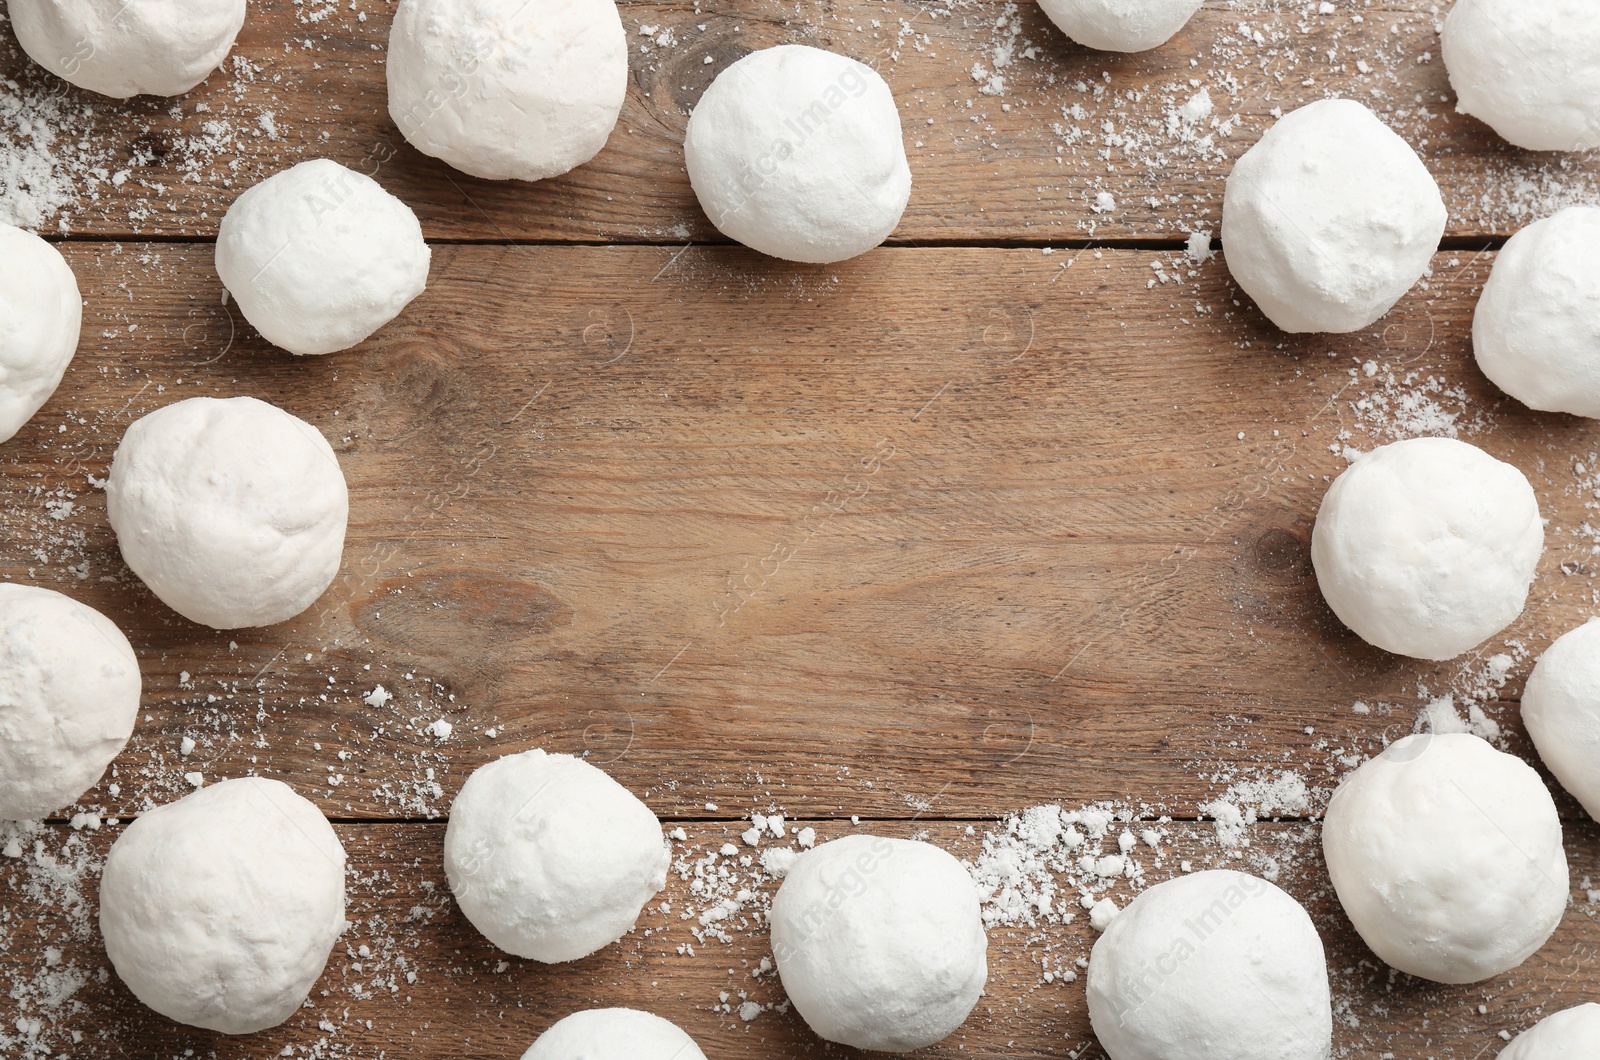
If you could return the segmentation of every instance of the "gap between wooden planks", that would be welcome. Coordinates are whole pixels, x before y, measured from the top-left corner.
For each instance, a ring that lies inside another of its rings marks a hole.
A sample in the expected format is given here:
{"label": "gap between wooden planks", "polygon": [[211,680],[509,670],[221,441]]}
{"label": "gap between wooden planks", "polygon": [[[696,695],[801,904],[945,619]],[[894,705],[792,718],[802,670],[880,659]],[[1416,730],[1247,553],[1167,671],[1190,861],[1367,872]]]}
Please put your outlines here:
{"label": "gap between wooden planks", "polygon": [[[61,154],[74,157],[76,141],[104,173],[80,180],[79,201],[67,210],[66,232],[97,237],[213,236],[224,210],[243,189],[301,160],[327,156],[375,177],[417,210],[429,239],[680,244],[721,239],[700,211],[684,174],[681,143],[688,112],[717,73],[748,51],[781,43],[809,43],[855,56],[877,68],[897,94],[915,183],[910,207],[891,242],[905,244],[984,242],[1058,243],[1066,239],[1186,239],[1193,230],[1218,231],[1223,183],[1236,158],[1282,113],[1330,95],[1350,95],[1375,109],[1415,146],[1439,181],[1451,214],[1449,238],[1500,239],[1559,204],[1600,199],[1600,156],[1536,155],[1511,148],[1476,121],[1456,114],[1436,34],[1437,3],[1405,0],[1317,16],[1314,4],[1208,3],[1182,33],[1160,49],[1134,56],[1090,52],[1064,39],[1033,3],[846,1],[815,5],[756,0],[621,4],[632,63],[629,96],[610,144],[596,159],[566,177],[530,184],[476,180],[411,150],[387,114],[384,62],[391,10],[388,3],[305,4],[271,0],[254,5],[226,69],[178,101],[148,98],[118,104],[64,85],[29,62],[7,30],[0,31],[0,79],[17,79],[23,101],[59,93],[75,107],[57,122]],[[1204,88],[1215,113],[1187,122],[1179,110]],[[992,73],[1004,75],[1004,93],[985,93]],[[654,40],[670,32],[676,43],[662,48]]]}
{"label": "gap between wooden planks", "polygon": [[[81,596],[129,630],[146,672],[146,710],[129,749],[85,803],[122,817],[190,790],[182,776],[277,775],[344,820],[440,816],[466,773],[486,759],[532,746],[590,755],[666,817],[784,807],[792,816],[985,818],[1042,800],[1127,802],[1188,819],[1238,777],[1295,769],[1320,786],[1414,724],[1423,696],[1471,692],[1515,735],[1518,682],[1486,689],[1481,674],[1491,652],[1536,653],[1595,607],[1593,424],[1530,413],[1496,393],[1470,363],[1469,315],[1493,255],[1441,254],[1432,278],[1366,335],[1291,339],[1270,328],[1231,288],[1221,259],[1198,267],[1172,252],[885,249],[839,267],[787,267],[727,248],[438,247],[429,292],[358,352],[301,361],[266,347],[224,303],[204,245],[66,245],[89,304],[82,349],[56,398],[0,454],[1,571]],[[313,610],[280,627],[219,633],[194,627],[158,604],[121,565],[96,481],[131,419],[182,396],[246,394],[275,401],[326,431],[352,484],[352,521],[342,576]],[[1370,649],[1338,625],[1320,599],[1306,553],[1312,518],[1345,446],[1371,447],[1408,400],[1456,415],[1460,434],[1529,473],[1551,527],[1526,615],[1473,657],[1446,665],[1401,659]]]}

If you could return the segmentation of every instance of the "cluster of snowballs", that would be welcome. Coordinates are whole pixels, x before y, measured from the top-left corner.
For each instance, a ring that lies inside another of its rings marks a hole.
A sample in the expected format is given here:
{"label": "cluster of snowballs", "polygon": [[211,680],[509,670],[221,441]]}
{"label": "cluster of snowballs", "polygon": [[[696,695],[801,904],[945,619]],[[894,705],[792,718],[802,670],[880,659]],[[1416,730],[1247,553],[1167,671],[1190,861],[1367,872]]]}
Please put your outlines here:
{"label": "cluster of snowballs", "polygon": [[[344,850],[319,809],[280,782],[246,777],[209,786],[139,817],[113,844],[101,884],[101,929],[116,972],[151,1009],[194,1025],[240,1035],[280,1024],[304,1002],[344,925]],[[1359,934],[1393,968],[1444,983],[1476,982],[1516,967],[1549,939],[1567,905],[1568,873],[1554,801],[1532,768],[1471,735],[1404,738],[1347,777],[1327,809],[1323,843],[1335,891]],[[116,452],[107,481],[108,514],[127,564],[174,611],[217,630],[285,621],[310,607],[338,574],[348,515],[347,486],[332,447],[316,428],[267,403],[241,397],[180,400],[134,422]],[[1521,613],[1544,541],[1536,497],[1523,473],[1460,441],[1417,438],[1365,454],[1330,487],[1315,526],[1312,556],[1323,595],[1342,622],[1380,649],[1425,659],[1452,659],[1502,630]],[[1114,1060],[1320,1060],[1330,1050],[1331,1010],[1323,946],[1304,908],[1269,882],[1241,872],[1199,872],[1150,888],[1106,924],[1089,964],[1088,1005],[1097,1036]],[[1227,183],[1222,237],[1234,278],[1284,331],[1349,332],[1373,325],[1424,275],[1447,222],[1441,193],[1416,152],[1359,102],[1327,99],[1284,116],[1237,164]],[[773,257],[821,264],[868,252],[897,227],[912,184],[893,95],[869,66],[817,48],[787,44],[751,53],[720,72],[695,109],[685,135],[685,167],[706,214],[725,235]],[[788,872],[769,913],[775,963],[794,1006],[823,1039],[865,1049],[906,1052],[939,1042],[965,1021],[987,983],[986,942],[975,884],[953,856],[928,843],[856,834],[803,853]],[[400,0],[387,55],[390,115],[417,150],[485,179],[543,180],[590,161],[610,138],[626,92],[627,42],[614,0]],[[532,749],[475,770],[453,802],[444,848],[448,882],[464,915],[501,950],[545,963],[578,960],[622,938],[664,884],[671,856],[658,819],[636,796],[586,761]],[[242,193],[220,223],[217,274],[262,336],[297,355],[331,354],[363,342],[425,290],[431,256],[413,211],[368,177],[322,158],[291,167]],[[37,818],[79,799],[126,743],[137,715],[142,680],[132,646],[108,618],[49,589],[0,584],[0,818]],[[1500,254],[1475,314],[1473,348],[1488,378],[1532,408],[1600,418],[1600,209],[1571,208],[1520,231]],[[1468,0],[1445,18],[1442,49],[1463,110],[1530,150],[1600,147],[1600,23],[1587,0]],[[226,56],[246,14],[243,0],[148,0],[108,16],[95,0],[11,0],[10,19],[27,52],[73,84],[116,97],[187,92]],[[0,225],[0,441],[10,438],[54,392],[77,347],[83,305],[71,268],[43,239]],[[1522,704],[1529,731],[1555,776],[1600,817],[1600,621],[1562,636],[1536,664]],[[646,1012],[581,1011],[553,1025],[526,1053],[535,1060],[627,1053],[648,1060],[702,1056],[684,1031]],[[1092,48],[1134,51],[1160,46],[1184,26],[1201,0],[1040,0],[1066,35]],[[1527,1060],[1600,1051],[1600,1004],[1554,1014],[1509,1045],[1501,1060]]]}

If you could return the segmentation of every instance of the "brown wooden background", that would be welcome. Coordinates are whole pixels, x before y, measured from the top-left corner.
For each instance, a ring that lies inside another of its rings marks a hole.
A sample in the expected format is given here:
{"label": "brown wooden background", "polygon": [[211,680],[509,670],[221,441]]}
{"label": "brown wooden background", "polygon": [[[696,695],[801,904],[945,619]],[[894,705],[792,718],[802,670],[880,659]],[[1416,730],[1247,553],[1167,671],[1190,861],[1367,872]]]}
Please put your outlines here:
{"label": "brown wooden background", "polygon": [[[623,944],[561,969],[501,958],[453,909],[439,865],[443,815],[457,786],[483,760],[533,746],[591,755],[700,849],[716,847],[774,808],[830,837],[854,827],[928,836],[968,858],[999,816],[1039,802],[1111,802],[1169,816],[1186,858],[1234,865],[1196,817],[1231,781],[1293,768],[1326,793],[1357,757],[1410,730],[1427,697],[1478,695],[1524,755],[1514,701],[1533,656],[1595,609],[1596,431],[1588,422],[1527,412],[1495,391],[1471,365],[1470,313],[1498,245],[1520,225],[1571,201],[1599,201],[1600,161],[1518,153],[1453,111],[1430,3],[1212,3],[1165,49],[1135,57],[1095,55],[1062,39],[1029,3],[623,3],[634,65],[629,100],[607,150],[573,175],[534,186],[472,180],[408,148],[386,115],[382,68],[389,4],[254,3],[230,67],[181,100],[113,104],[57,85],[0,36],[0,74],[13,101],[64,91],[82,140],[112,163],[49,223],[87,298],[82,347],[57,396],[0,454],[3,573],[79,595],[127,629],[145,665],[146,711],[127,751],[81,808],[121,819],[190,790],[183,773],[276,775],[320,803],[352,854],[351,933],[301,1017],[262,1036],[224,1040],[145,1013],[112,976],[93,928],[94,861],[117,833],[52,822],[1,867],[0,1042],[50,1055],[515,1057],[554,1018],[597,1003],[645,1006],[686,1026],[712,1058],[827,1052],[791,1012],[741,1019],[719,996],[782,1002],[753,913],[729,943],[696,943],[677,914],[650,914]],[[353,494],[345,570],[320,604],[292,623],[219,635],[165,610],[122,566],[96,485],[129,421],[181,396],[241,393],[269,399],[322,427],[338,450]],[[1341,628],[1320,599],[1308,561],[1309,527],[1342,452],[1416,432],[1415,403],[1530,476],[1550,523],[1541,574],[1522,620],[1472,658],[1431,665],[1378,653]],[[1223,177],[1273,114],[1332,93],[1361,97],[1414,143],[1439,179],[1453,217],[1431,277],[1368,334],[1290,338],[1275,331],[1230,283],[1224,261],[1184,258],[1189,233],[1218,229]],[[792,266],[725,245],[697,209],[680,165],[686,111],[717,71],[748,50],[784,41],[814,42],[872,62],[902,101],[914,199],[889,247],[839,266]],[[364,169],[415,208],[435,249],[429,291],[357,351],[304,361],[270,348],[223,301],[208,242],[227,203],[256,179],[318,154]],[[1575,903],[1555,940],[1523,968],[1476,987],[1441,988],[1388,973],[1354,937],[1331,898],[1311,823],[1259,824],[1246,865],[1271,856],[1322,927],[1334,973],[1339,1056],[1486,1057],[1543,1012],[1595,997],[1600,936],[1590,905],[1597,830],[1565,795]],[[1067,928],[996,930],[990,992],[969,1024],[932,1054],[1095,1057],[1079,983],[1041,982],[1041,959],[1070,965],[1093,941],[1082,918]],[[1517,662],[1503,689],[1484,682],[1485,659],[1506,650]],[[1175,111],[1204,86],[1216,111],[1191,127]],[[79,887],[39,858],[91,865]],[[85,980],[65,998],[43,998],[63,970]],[[972,67],[1005,76],[1004,92],[985,93]],[[380,682],[396,698],[380,707],[362,699]],[[693,901],[675,876],[663,900]]]}

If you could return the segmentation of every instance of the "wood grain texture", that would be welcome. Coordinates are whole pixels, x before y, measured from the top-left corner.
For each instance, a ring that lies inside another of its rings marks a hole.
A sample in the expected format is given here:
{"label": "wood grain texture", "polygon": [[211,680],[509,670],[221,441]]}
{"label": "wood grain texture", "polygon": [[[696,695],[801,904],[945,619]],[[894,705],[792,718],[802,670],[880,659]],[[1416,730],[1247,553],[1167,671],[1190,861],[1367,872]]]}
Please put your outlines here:
{"label": "wood grain texture", "polygon": [[[1600,607],[1600,436],[1591,422],[1531,413],[1497,393],[1472,366],[1469,321],[1498,239],[1566,202],[1600,200],[1600,159],[1519,153],[1454,111],[1429,2],[1212,1],[1169,46],[1137,57],[1094,54],[1063,40],[1030,1],[623,3],[632,79],[619,129],[591,165],[541,185],[475,181],[407,147],[386,112],[383,55],[393,4],[256,2],[229,67],[182,100],[114,104],[54,83],[0,30],[0,152],[31,151],[53,130],[62,164],[28,195],[76,201],[33,220],[62,241],[87,299],[83,345],[58,395],[0,454],[0,575],[64,590],[102,609],[130,633],[145,671],[145,708],[131,745],[78,810],[125,820],[204,781],[254,772],[287,780],[334,818],[351,856],[351,928],[305,1010],[282,1028],[238,1040],[183,1029],[141,1008],[110,972],[93,923],[98,862],[121,826],[48,823],[0,867],[0,1055],[510,1058],[569,1011],[614,1003],[651,1009],[685,1026],[712,1057],[834,1055],[783,1009],[760,916],[770,881],[717,939],[696,924],[707,900],[676,875],[635,934],[593,958],[556,969],[502,957],[455,910],[441,872],[442,814],[469,771],[493,757],[535,746],[588,755],[688,834],[678,853],[691,859],[738,839],[749,813],[780,810],[829,839],[859,827],[927,838],[970,858],[997,817],[1031,804],[1107,802],[1176,818],[1149,878],[1224,864],[1272,874],[1310,909],[1329,948],[1340,1057],[1488,1059],[1510,1033],[1595,993],[1597,827],[1561,792],[1575,902],[1555,939],[1523,967],[1477,987],[1441,988],[1390,973],[1355,937],[1330,894],[1313,821],[1335,781],[1444,694],[1503,727],[1511,751],[1536,759],[1516,716],[1522,678],[1547,642]],[[336,447],[353,495],[345,568],[319,604],[290,624],[228,633],[199,629],[161,606],[121,564],[99,486],[123,430],[136,417],[181,397],[243,393],[271,400],[321,427]],[[1176,247],[1193,231],[1217,231],[1224,177],[1280,112],[1332,94],[1362,98],[1414,145],[1441,183],[1452,222],[1433,275],[1366,334],[1284,337],[1230,283],[1221,258],[1198,266],[1173,249],[1106,250],[1119,239]],[[1308,555],[1315,509],[1350,448],[1451,431],[1525,470],[1548,520],[1546,553],[1524,617],[1470,658],[1435,665],[1385,656],[1343,630],[1319,598]],[[853,54],[883,73],[901,104],[915,193],[891,247],[836,267],[793,267],[719,244],[684,178],[680,143],[689,110],[716,73],[752,49],[795,40]],[[415,208],[435,249],[429,292],[357,351],[301,361],[268,347],[224,300],[206,241],[236,194],[274,171],[322,155],[369,173]],[[1103,1058],[1087,1024],[1080,967],[1094,939],[1082,916],[1068,925],[992,931],[990,991],[968,1024],[929,1054]],[[1204,817],[1231,785],[1285,770],[1311,784],[1310,819],[1254,826],[1247,849],[1222,850]],[[1103,249],[1041,253],[1068,240]]]}
{"label": "wood grain texture", "polygon": [[[580,1008],[620,1006],[652,1010],[690,1031],[710,1059],[855,1054],[819,1042],[784,1002],[775,974],[752,975],[771,951],[761,917],[775,885],[768,883],[728,925],[728,942],[695,937],[696,919],[680,919],[697,901],[676,873],[659,897],[671,910],[649,909],[633,933],[592,957],[556,967],[506,956],[477,934],[450,900],[441,864],[442,826],[373,824],[339,826],[351,862],[350,927],[305,1008],[284,1026],[236,1039],[183,1027],[143,1009],[117,979],[91,926],[97,902],[91,887],[81,906],[62,913],[46,907],[35,922],[0,921],[0,982],[22,983],[30,999],[41,982],[85,980],[62,1005],[24,1007],[23,1018],[41,1020],[39,1039],[55,1045],[66,1028],[93,1029],[66,1049],[73,1057],[152,1056],[264,1057],[269,1056],[499,1060],[516,1057],[552,1022]],[[1205,826],[1168,825],[1160,856],[1139,850],[1147,872],[1176,875],[1181,860],[1196,868],[1278,866],[1279,884],[1307,905],[1326,945],[1334,990],[1336,1055],[1471,1060],[1496,1055],[1502,1030],[1514,1034],[1548,1013],[1593,999],[1590,975],[1600,936],[1584,876],[1600,878],[1596,830],[1592,823],[1567,829],[1575,901],[1551,942],[1515,971],[1473,986],[1445,987],[1389,972],[1348,929],[1322,867],[1315,829],[1302,825],[1260,825],[1244,858],[1219,851]],[[965,1026],[920,1056],[994,1055],[1105,1060],[1089,1029],[1079,957],[1087,957],[1095,937],[1082,914],[1066,925],[991,931],[989,988]],[[900,822],[871,824],[876,834],[927,838],[966,858],[977,854],[979,840],[955,822]],[[687,842],[674,845],[692,858],[737,836],[747,823],[689,822]],[[24,875],[15,862],[0,862],[0,896]],[[816,822],[824,839],[852,831],[847,824]],[[103,852],[110,836],[88,833],[83,846]],[[747,1000],[765,1008],[748,1022],[736,1010]],[[64,827],[43,840],[56,853]]]}
{"label": "wood grain texture", "polygon": [[[1326,16],[1310,0],[1210,2],[1178,37],[1160,49],[1132,57],[1091,52],[1066,40],[1031,2],[856,0],[817,5],[768,0],[714,0],[696,5],[623,2],[632,70],[628,100],[610,144],[594,161],[568,176],[533,185],[472,179],[410,149],[387,113],[384,61],[392,4],[278,1],[253,5],[228,67],[179,101],[143,98],[121,105],[64,85],[27,60],[6,30],[0,50],[0,78],[20,83],[0,112],[0,135],[29,140],[28,116],[48,113],[41,98],[61,93],[72,114],[58,118],[58,152],[100,172],[77,177],[79,201],[67,210],[67,231],[100,237],[211,236],[228,204],[246,187],[298,161],[324,155],[372,175],[416,209],[430,239],[663,243],[722,240],[698,208],[683,170],[681,143],[688,112],[717,72],[750,50],[781,43],[809,43],[850,54],[876,67],[897,93],[915,182],[912,202],[891,242],[903,244],[1084,239],[1183,239],[1196,229],[1218,230],[1223,182],[1235,159],[1283,112],[1330,95],[1350,95],[1372,106],[1414,144],[1442,185],[1455,239],[1496,239],[1572,200],[1600,201],[1600,162],[1592,156],[1537,155],[1512,149],[1475,120],[1456,115],[1435,28],[1439,5],[1425,0],[1339,5]],[[1204,88],[1215,112],[1187,119],[1181,109]],[[35,223],[54,230],[61,219],[41,216]]]}
{"label": "wood grain texture", "polygon": [[[668,816],[743,811],[770,794],[796,815],[988,817],[1040,797],[1129,801],[1190,818],[1240,770],[1294,768],[1330,783],[1355,755],[1412,730],[1420,705],[1440,694],[1513,701],[1532,654],[1594,609],[1594,424],[1528,412],[1496,393],[1470,363],[1468,314],[1493,257],[1439,257],[1433,278],[1368,335],[1285,339],[1239,303],[1219,259],[1200,267],[1146,253],[893,249],[830,269],[777,267],[732,249],[440,247],[429,292],[358,351],[302,361],[268,348],[223,305],[206,246],[67,246],[90,305],[83,347],[56,398],[2,451],[0,572],[72,591],[128,629],[146,668],[146,714],[117,773],[85,801],[122,816],[189,790],[182,774],[271,773],[343,818],[405,818],[441,813],[459,781],[483,760],[531,746],[589,754]],[[353,495],[343,572],[316,607],[279,627],[221,633],[195,627],[160,605],[123,567],[95,487],[130,420],[182,396],[245,393],[271,400],[320,426],[335,444]],[[1525,616],[1471,658],[1435,665],[1384,655],[1345,631],[1322,603],[1308,559],[1309,528],[1344,446],[1371,447],[1425,414],[1527,471],[1549,520],[1548,548]],[[1504,689],[1485,679],[1487,657],[1503,650],[1520,659]],[[378,683],[397,698],[378,707],[365,700]],[[1490,704],[1491,714],[1514,728],[1515,706]],[[455,729],[444,742],[427,728],[443,718]]]}

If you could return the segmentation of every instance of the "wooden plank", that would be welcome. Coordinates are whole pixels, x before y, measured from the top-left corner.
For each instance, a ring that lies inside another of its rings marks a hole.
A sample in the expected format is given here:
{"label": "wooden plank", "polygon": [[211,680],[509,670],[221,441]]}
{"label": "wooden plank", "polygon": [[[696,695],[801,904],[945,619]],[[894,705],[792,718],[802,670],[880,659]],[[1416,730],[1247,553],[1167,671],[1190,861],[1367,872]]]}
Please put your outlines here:
{"label": "wooden plank", "polygon": [[[698,913],[711,905],[675,873],[663,893],[632,934],[595,957],[549,967],[503,955],[477,934],[454,907],[441,868],[441,825],[340,825],[351,863],[349,913],[352,924],[306,1008],[288,1024],[258,1035],[230,1038],[179,1026],[140,1007],[111,971],[95,930],[96,868],[114,829],[85,834],[63,854],[64,825],[40,838],[46,855],[85,866],[80,904],[15,906],[15,895],[50,874],[24,861],[0,861],[0,941],[0,975],[24,1020],[38,1020],[37,1042],[83,1060],[102,1056],[327,1057],[505,1058],[517,1056],[551,1022],[581,1008],[617,1005],[649,1009],[684,1026],[710,1058],[814,1056],[828,1053],[784,1002],[776,976],[752,974],[771,953],[762,915],[776,882],[723,857],[741,886],[762,877],[749,903],[723,923],[724,942],[699,927]],[[1553,939],[1522,967],[1480,985],[1448,988],[1388,972],[1353,934],[1332,896],[1312,825],[1257,825],[1247,851],[1223,851],[1205,826],[1166,824],[1161,856],[1139,848],[1146,884],[1175,876],[1186,859],[1192,868],[1277,866],[1279,884],[1308,906],[1326,945],[1336,1009],[1336,1055],[1470,1058],[1495,1055],[1502,1031],[1517,1032],[1547,1013],[1592,999],[1590,980],[1600,936],[1585,878],[1600,878],[1599,833],[1592,824],[1567,829],[1575,901]],[[1095,936],[1081,914],[1068,924],[990,930],[990,986],[966,1025],[925,1055],[1104,1058],[1088,1027],[1080,958],[1087,957]],[[904,821],[863,824],[879,834],[926,837],[967,859],[978,855],[981,838],[957,823]],[[748,822],[687,822],[688,841],[674,846],[688,865],[737,837]],[[850,832],[849,824],[816,822],[824,839]],[[1109,892],[1121,903],[1133,893],[1126,881]],[[761,1009],[746,1021],[737,1010],[747,1001]]]}
{"label": "wooden plank", "polygon": [[[1532,155],[1509,148],[1477,122],[1456,115],[1434,28],[1439,5],[1428,0],[1390,0],[1376,7],[1342,0],[1325,16],[1310,2],[1209,3],[1182,34],[1158,51],[1132,57],[1094,53],[1069,43],[1033,5],[973,0],[850,0],[821,6],[760,0],[622,4],[631,44],[632,81],[618,130],[601,156],[572,175],[533,186],[472,179],[411,150],[387,115],[383,62],[391,11],[387,3],[256,2],[227,71],[179,101],[146,99],[120,105],[68,88],[28,62],[7,32],[0,44],[0,144],[49,167],[35,141],[54,133],[58,165],[34,189],[52,209],[28,222],[97,237],[211,236],[228,203],[244,188],[302,159],[324,155],[371,174],[415,207],[430,239],[678,243],[721,239],[699,211],[682,169],[681,142],[688,111],[717,71],[752,49],[796,40],[846,52],[878,68],[900,99],[916,188],[894,242],[908,244],[1009,240],[1048,244],[1070,239],[1185,239],[1192,230],[1218,228],[1223,177],[1280,112],[1332,94],[1360,97],[1416,145],[1442,184],[1455,239],[1495,239],[1569,201],[1598,201],[1596,157]],[[1190,122],[1181,109],[1204,88],[1215,112]]]}
{"label": "wooden plank", "polygon": [[[1595,426],[1527,412],[1495,392],[1470,364],[1468,315],[1493,256],[1440,256],[1433,279],[1367,335],[1286,339],[1239,302],[1220,259],[1198,268],[1171,253],[892,249],[833,269],[777,267],[730,249],[440,247],[429,292],[359,351],[300,361],[268,348],[224,305],[204,245],[67,245],[89,303],[82,348],[56,398],[0,454],[0,573],[78,594],[128,629],[146,669],[146,712],[130,749],[87,803],[121,816],[189,790],[184,773],[278,775],[344,818],[428,817],[481,761],[530,746],[589,754],[669,816],[742,811],[771,796],[799,815],[987,817],[1040,795],[1132,801],[1186,818],[1242,775],[1288,768],[1327,785],[1358,755],[1412,730],[1419,708],[1435,695],[1490,701],[1490,716],[1513,728],[1518,681],[1545,643],[1595,610]],[[121,565],[96,481],[132,418],[182,396],[263,396],[318,424],[333,440],[353,491],[344,571],[320,604],[290,624],[223,634],[195,627],[162,607]],[[1390,658],[1344,632],[1321,601],[1307,557],[1310,523],[1344,446],[1364,447],[1454,417],[1454,430],[1529,473],[1550,523],[1541,574],[1524,617],[1477,655],[1446,665]],[[1489,654],[1515,655],[1506,687],[1486,677]],[[365,699],[380,683],[395,700],[375,707]]]}

